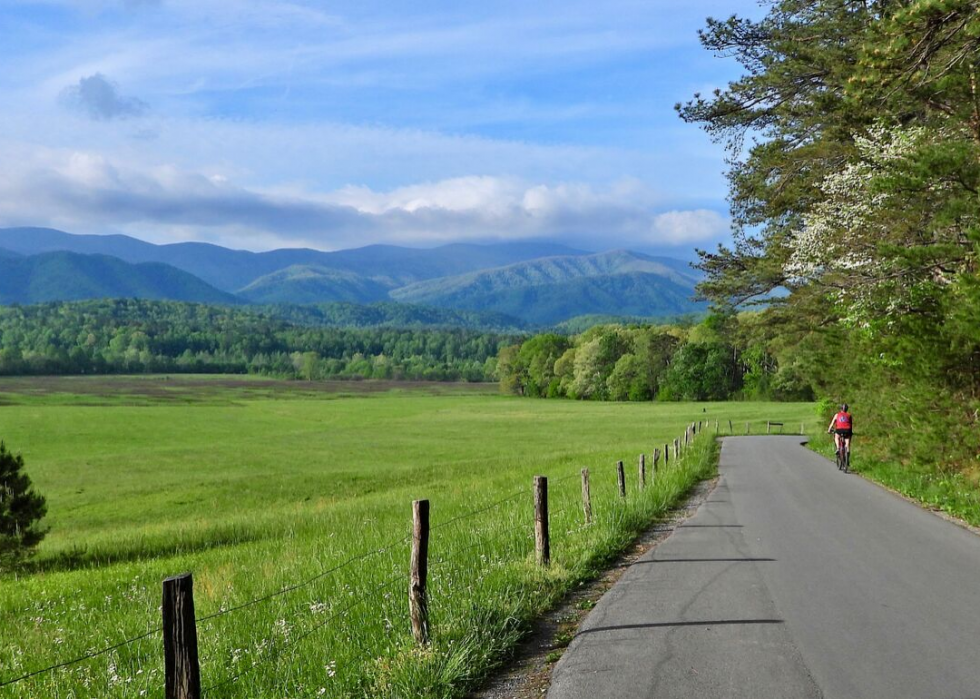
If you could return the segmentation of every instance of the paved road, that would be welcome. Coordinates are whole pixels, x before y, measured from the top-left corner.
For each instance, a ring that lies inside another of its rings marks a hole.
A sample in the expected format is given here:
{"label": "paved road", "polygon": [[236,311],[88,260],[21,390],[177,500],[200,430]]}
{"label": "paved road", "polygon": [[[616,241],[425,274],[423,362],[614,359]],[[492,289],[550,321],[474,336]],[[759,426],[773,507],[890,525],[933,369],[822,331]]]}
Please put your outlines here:
{"label": "paved road", "polygon": [[627,571],[587,617],[578,634],[555,669],[548,699],[766,697],[965,699],[980,697],[980,537],[929,513],[853,475],[840,474],[832,463],[799,446],[799,437],[740,437],[724,440],[718,485],[695,515]]}

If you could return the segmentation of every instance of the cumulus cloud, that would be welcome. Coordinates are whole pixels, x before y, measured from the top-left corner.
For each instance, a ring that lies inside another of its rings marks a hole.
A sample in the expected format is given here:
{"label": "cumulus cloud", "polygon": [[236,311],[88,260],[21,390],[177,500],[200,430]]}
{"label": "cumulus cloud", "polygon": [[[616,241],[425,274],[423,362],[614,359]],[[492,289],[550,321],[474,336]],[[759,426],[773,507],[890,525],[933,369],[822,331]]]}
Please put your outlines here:
{"label": "cumulus cloud", "polygon": [[106,121],[115,119],[142,116],[148,109],[148,105],[138,98],[125,96],[120,93],[117,85],[100,73],[96,73],[88,77],[81,78],[77,84],[67,87],[61,94],[61,100],[67,106],[95,120]]}
{"label": "cumulus cloud", "polygon": [[0,225],[49,224],[77,232],[111,229],[125,231],[140,237],[194,237],[242,245],[250,238],[253,247],[304,245],[332,249],[383,242],[413,245],[437,244],[453,241],[490,241],[552,238],[594,249],[627,246],[646,248],[693,244],[724,235],[728,223],[722,215],[710,210],[656,212],[654,194],[637,181],[623,180],[604,187],[580,183],[541,184],[508,177],[470,176],[416,184],[384,191],[351,186],[328,192],[311,192],[300,189],[263,190],[241,186],[223,176],[186,171],[170,166],[136,172],[92,153],[49,151],[22,169],[0,174]]}
{"label": "cumulus cloud", "polygon": [[729,220],[716,211],[704,209],[694,210],[677,210],[665,212],[654,216],[652,224],[655,235],[661,240],[665,242],[681,243],[701,241],[717,237],[727,232],[730,228]]}

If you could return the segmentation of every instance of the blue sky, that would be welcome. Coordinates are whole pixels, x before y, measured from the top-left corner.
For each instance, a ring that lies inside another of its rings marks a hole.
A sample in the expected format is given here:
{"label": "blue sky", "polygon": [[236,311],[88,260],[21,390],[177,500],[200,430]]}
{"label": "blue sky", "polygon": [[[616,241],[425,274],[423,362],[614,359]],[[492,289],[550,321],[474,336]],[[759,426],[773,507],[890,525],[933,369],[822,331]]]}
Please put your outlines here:
{"label": "blue sky", "polygon": [[429,246],[447,242],[546,239],[595,250],[622,247],[683,255],[728,237],[723,152],[700,131],[679,121],[672,105],[735,78],[737,65],[704,52],[695,35],[707,16],[759,15],[752,0],[630,0],[539,2],[274,2],[270,0],[4,0],[0,19],[0,226],[47,225],[78,233],[124,233],[159,243],[198,239],[253,250],[302,245],[328,250],[377,243]]}

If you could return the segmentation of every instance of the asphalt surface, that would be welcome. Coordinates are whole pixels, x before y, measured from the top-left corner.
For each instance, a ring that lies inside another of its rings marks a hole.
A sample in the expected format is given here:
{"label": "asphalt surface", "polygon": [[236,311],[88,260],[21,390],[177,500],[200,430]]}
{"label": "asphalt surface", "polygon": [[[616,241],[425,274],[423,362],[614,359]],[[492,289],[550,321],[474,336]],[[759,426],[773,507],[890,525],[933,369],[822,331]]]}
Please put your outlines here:
{"label": "asphalt surface", "polygon": [[555,669],[548,699],[766,697],[965,699],[980,697],[980,536],[936,516],[856,476],[839,473],[833,463],[801,447],[799,437],[737,437],[724,440],[718,485],[699,510],[666,540],[635,563],[593,609]]}

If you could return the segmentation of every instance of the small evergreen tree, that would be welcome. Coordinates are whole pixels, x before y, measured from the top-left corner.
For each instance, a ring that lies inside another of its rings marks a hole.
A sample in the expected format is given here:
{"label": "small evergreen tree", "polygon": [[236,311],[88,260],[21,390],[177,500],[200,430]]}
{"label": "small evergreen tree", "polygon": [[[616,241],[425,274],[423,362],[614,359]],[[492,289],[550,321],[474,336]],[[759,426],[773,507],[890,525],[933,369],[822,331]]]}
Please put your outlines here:
{"label": "small evergreen tree", "polygon": [[45,498],[33,490],[30,478],[23,472],[24,462],[22,455],[15,455],[7,450],[4,443],[0,440],[0,569],[8,568],[24,558],[32,555],[37,545],[43,538],[47,531],[37,526],[47,511]]}

